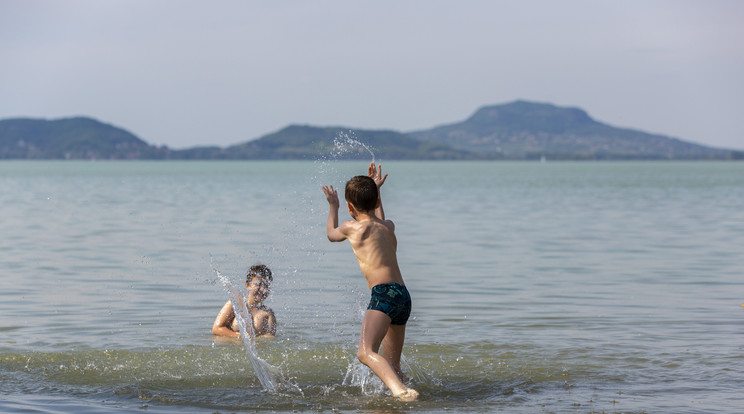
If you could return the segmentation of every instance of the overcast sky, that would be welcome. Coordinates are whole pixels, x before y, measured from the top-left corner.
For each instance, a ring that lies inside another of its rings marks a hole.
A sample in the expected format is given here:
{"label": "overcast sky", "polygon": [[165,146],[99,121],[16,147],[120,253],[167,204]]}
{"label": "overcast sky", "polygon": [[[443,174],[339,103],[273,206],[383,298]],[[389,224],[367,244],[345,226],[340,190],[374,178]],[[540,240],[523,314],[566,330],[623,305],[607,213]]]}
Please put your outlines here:
{"label": "overcast sky", "polygon": [[568,0],[502,1],[378,0],[371,2],[341,0],[303,1],[66,0],[62,1],[0,0],[0,118],[23,117],[55,118],[85,115],[126,129],[152,144],[181,148],[203,145],[225,146],[251,140],[294,123],[374,129],[416,130],[464,120],[480,107],[521,99],[582,108],[598,121],[718,147],[744,149],[744,1],[627,1]]}

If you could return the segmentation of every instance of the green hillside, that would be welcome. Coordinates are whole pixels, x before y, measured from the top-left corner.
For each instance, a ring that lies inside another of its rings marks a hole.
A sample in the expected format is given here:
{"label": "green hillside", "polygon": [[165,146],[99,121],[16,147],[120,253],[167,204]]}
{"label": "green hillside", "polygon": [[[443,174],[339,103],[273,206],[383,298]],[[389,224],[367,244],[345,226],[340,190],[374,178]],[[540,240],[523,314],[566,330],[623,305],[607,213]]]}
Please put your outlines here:
{"label": "green hillside", "polygon": [[53,120],[25,119],[27,118],[0,120],[0,159],[148,159],[164,157],[166,150],[152,146],[125,130],[84,117]]}
{"label": "green hillside", "polygon": [[369,158],[370,154],[364,146],[368,147],[377,157],[385,159],[411,159],[444,160],[475,159],[475,155],[465,150],[454,149],[446,144],[434,142],[423,142],[396,131],[384,130],[362,130],[337,127],[320,127],[293,125],[281,130],[252,141],[226,148],[224,152],[228,158],[243,159],[320,159],[331,155],[340,159]]}

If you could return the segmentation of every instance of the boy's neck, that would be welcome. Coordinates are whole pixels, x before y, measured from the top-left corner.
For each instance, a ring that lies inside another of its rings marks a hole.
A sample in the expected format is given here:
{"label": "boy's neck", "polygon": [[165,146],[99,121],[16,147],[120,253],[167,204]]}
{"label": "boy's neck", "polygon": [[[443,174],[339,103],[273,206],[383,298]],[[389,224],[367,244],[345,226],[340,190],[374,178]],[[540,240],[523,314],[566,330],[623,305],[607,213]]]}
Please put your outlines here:
{"label": "boy's neck", "polygon": [[360,221],[370,220],[377,219],[376,215],[372,212],[366,212],[356,211],[356,214],[353,215],[352,218],[359,222]]}

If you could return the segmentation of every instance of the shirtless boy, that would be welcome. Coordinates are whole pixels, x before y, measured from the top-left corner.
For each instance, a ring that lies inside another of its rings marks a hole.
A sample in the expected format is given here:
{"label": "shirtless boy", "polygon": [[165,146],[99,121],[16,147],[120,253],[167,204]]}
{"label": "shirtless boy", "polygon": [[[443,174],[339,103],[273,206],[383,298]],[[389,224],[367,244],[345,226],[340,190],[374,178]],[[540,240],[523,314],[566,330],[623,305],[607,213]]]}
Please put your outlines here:
{"label": "shirtless boy", "polygon": [[[249,270],[246,277],[246,286],[248,290],[248,296],[246,300],[246,306],[248,311],[251,316],[251,321],[253,326],[252,331],[256,336],[273,337],[276,332],[276,323],[274,314],[272,310],[262,303],[268,296],[270,292],[270,284],[273,279],[271,271],[266,265],[254,265]],[[240,334],[232,303],[229,299],[224,305],[213,323],[212,332],[214,335],[231,337],[240,337]]]}
{"label": "shirtless boy", "polygon": [[[387,179],[387,174],[383,176],[381,167],[371,163],[368,169],[368,176],[355,176],[345,186],[345,198],[349,212],[354,221],[347,221],[338,226],[339,199],[336,190],[331,186],[322,186],[329,205],[329,213],[327,223],[327,237],[332,242],[339,242],[348,239],[358,260],[360,268],[372,292],[371,300],[363,319],[357,357],[381,379],[394,396],[404,401],[412,401],[418,398],[419,392],[405,386],[401,379],[400,361],[405,335],[405,326],[411,311],[411,300],[405,285],[398,265],[396,253],[397,245],[393,222],[385,219],[379,189]],[[382,356],[378,352],[381,344],[383,349]]]}

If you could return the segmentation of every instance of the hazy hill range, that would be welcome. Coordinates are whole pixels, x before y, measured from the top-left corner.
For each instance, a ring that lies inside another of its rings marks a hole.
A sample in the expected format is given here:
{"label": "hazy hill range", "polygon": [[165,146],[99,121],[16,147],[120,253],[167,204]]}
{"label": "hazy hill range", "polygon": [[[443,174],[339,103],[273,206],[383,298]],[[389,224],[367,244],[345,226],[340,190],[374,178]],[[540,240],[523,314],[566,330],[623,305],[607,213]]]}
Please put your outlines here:
{"label": "hazy hill range", "polygon": [[508,104],[483,107],[465,121],[421,131],[408,133],[421,140],[445,143],[457,148],[488,154],[499,159],[533,159],[543,157],[550,159],[725,159],[732,155],[732,151],[712,148],[660,135],[651,134],[631,129],[616,128],[596,121],[581,109],[559,107],[549,104],[516,101]]}
{"label": "hazy hill range", "polygon": [[77,117],[57,120],[47,120],[20,118],[0,120],[0,159],[146,159],[163,158],[168,148],[159,148],[150,145],[126,130],[85,117]]}
{"label": "hazy hill range", "polygon": [[[331,156],[334,151],[338,151],[335,141],[348,145],[349,139],[362,142],[374,151],[375,155],[384,159],[410,159],[451,160],[474,159],[478,157],[470,152],[453,148],[446,144],[420,141],[410,136],[395,131],[377,130],[356,130],[338,127],[289,126],[279,131],[254,140],[224,148],[213,146],[178,150],[152,146],[125,130],[84,117],[55,120],[27,119],[14,119],[0,120],[0,159],[133,159],[151,160],[155,159],[216,160],[313,160]],[[369,151],[358,145],[352,145],[353,150],[340,152],[336,157],[340,159],[369,158]]]}
{"label": "hazy hill range", "polygon": [[337,142],[343,144],[355,139],[369,147],[379,159],[461,160],[490,159],[524,160],[529,159],[624,160],[630,159],[655,160],[705,160],[744,159],[744,152],[712,148],[664,136],[610,126],[594,120],[583,110],[522,101],[483,107],[466,120],[425,130],[405,133],[389,130],[363,130],[340,127],[325,127],[293,125],[256,139],[224,148],[209,146],[178,150],[150,145],[126,130],[85,117],[51,120],[21,118],[0,120],[0,159],[194,159],[257,160],[315,160],[336,156],[340,158],[368,158],[369,154],[362,146],[355,146],[355,152],[338,152]]}

